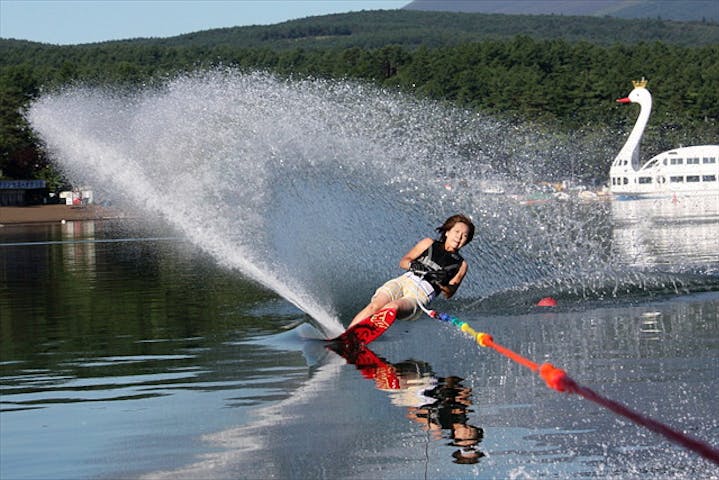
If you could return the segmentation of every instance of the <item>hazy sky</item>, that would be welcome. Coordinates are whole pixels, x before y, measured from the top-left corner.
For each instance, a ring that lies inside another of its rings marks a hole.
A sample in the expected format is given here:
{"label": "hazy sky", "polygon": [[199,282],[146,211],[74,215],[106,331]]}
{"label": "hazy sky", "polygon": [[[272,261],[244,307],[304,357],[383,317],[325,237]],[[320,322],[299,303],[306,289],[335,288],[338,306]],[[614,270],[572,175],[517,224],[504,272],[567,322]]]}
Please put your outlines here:
{"label": "hazy sky", "polygon": [[408,4],[412,0],[0,0],[0,37],[21,39],[56,44],[72,44],[141,37],[165,37],[214,28],[249,25],[266,25],[310,16],[366,10],[398,9]]}

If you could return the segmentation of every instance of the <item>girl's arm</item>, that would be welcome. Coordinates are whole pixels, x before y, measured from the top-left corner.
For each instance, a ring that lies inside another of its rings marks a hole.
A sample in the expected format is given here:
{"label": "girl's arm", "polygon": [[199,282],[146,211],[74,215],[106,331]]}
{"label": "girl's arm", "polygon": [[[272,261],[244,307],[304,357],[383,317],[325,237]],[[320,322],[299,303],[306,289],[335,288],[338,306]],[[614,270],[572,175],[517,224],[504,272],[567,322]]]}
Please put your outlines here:
{"label": "girl's arm", "polygon": [[441,286],[439,287],[442,292],[447,299],[451,298],[454,295],[461,284],[466,274],[468,269],[468,265],[466,261],[463,261],[457,273],[449,282],[448,286]]}
{"label": "girl's arm", "polygon": [[411,262],[415,260],[433,243],[432,239],[427,237],[421,240],[400,259],[399,265],[401,269],[409,270]]}

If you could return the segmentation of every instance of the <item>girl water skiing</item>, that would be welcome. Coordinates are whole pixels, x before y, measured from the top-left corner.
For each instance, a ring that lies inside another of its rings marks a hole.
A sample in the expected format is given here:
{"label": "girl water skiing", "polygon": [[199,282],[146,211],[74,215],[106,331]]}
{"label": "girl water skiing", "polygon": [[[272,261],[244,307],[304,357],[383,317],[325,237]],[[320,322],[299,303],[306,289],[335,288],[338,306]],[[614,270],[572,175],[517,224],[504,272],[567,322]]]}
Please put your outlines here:
{"label": "girl water skiing", "polygon": [[399,262],[399,266],[408,272],[387,282],[377,289],[369,304],[358,313],[349,325],[348,329],[370,316],[384,309],[396,309],[398,319],[416,319],[421,313],[418,302],[425,307],[441,292],[447,299],[453,296],[461,284],[467,272],[467,263],[459,253],[460,249],[472,240],[475,228],[473,223],[467,216],[457,214],[450,217],[437,230],[440,235],[438,241],[428,237],[421,240],[405,254]]}

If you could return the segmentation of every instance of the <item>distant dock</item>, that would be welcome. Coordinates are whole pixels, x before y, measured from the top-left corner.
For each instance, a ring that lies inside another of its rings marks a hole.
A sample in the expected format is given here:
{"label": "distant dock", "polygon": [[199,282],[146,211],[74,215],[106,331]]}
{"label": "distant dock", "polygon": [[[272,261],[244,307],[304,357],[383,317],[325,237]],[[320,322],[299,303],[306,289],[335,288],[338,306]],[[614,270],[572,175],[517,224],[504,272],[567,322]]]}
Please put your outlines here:
{"label": "distant dock", "polygon": [[115,209],[96,205],[89,205],[81,207],[77,207],[65,205],[37,205],[33,206],[26,206],[14,207],[6,206],[0,207],[0,225],[34,224],[39,223],[51,223],[60,222],[63,220],[70,221],[99,220],[117,218],[121,218],[125,216]]}

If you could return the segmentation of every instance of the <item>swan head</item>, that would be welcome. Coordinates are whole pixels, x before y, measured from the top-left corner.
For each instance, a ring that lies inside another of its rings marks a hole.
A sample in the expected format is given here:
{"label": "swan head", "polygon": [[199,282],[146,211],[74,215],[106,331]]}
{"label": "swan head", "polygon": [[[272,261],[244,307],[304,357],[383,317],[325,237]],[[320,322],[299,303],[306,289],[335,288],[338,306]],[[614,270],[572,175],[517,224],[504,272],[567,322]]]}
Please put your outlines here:
{"label": "swan head", "polygon": [[643,106],[651,106],[651,95],[646,88],[646,80],[642,79],[643,81],[633,82],[635,88],[631,91],[627,97],[622,98],[615,100],[619,103],[637,103]]}

